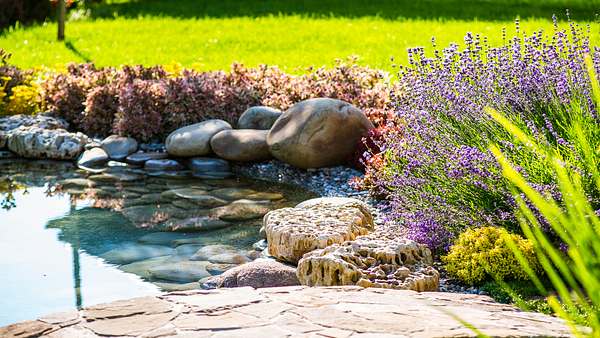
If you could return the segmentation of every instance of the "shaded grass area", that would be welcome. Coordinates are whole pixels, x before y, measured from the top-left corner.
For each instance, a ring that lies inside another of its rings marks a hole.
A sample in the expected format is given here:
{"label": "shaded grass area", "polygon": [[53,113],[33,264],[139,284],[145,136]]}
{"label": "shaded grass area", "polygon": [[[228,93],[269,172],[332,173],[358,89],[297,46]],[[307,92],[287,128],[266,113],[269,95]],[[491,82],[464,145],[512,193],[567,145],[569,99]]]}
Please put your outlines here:
{"label": "shaded grass area", "polygon": [[[600,1],[566,0],[527,1],[511,0],[428,0],[418,1],[316,0],[294,1],[258,0],[242,1],[224,0],[220,1],[170,0],[120,1],[93,6],[88,19],[67,22],[67,43],[55,42],[55,24],[51,22],[31,27],[12,28],[0,35],[0,46],[13,54],[12,63],[22,67],[49,66],[57,69],[69,62],[93,62],[101,66],[129,64],[151,65],[176,63],[203,70],[228,69],[232,62],[241,62],[248,66],[263,64],[277,65],[290,73],[309,66],[332,66],[336,59],[355,55],[359,57],[359,64],[392,71],[394,63],[404,64],[407,60],[406,48],[431,45],[431,38],[435,36],[438,45],[443,46],[453,42],[461,42],[466,32],[480,33],[488,36],[491,45],[502,44],[501,30],[506,26],[509,36],[514,30],[513,19],[520,15],[523,29],[530,32],[541,28],[547,31],[552,29],[552,13],[557,13],[564,19],[565,8],[569,7],[573,18],[585,22],[593,22],[595,13],[600,11]],[[596,45],[600,40],[597,24],[593,24],[593,40]]]}
{"label": "shaded grass area", "polygon": [[252,0],[248,1],[230,0],[173,0],[169,1],[159,0],[113,0],[106,4],[94,7],[94,17],[118,16],[123,17],[154,16],[168,16],[182,18],[211,17],[251,17],[275,15],[300,15],[312,17],[339,17],[354,18],[375,16],[393,20],[401,18],[472,20],[477,19],[491,21],[511,21],[517,16],[524,18],[548,18],[555,14],[564,13],[568,8],[576,20],[593,20],[600,4],[598,0],[398,0],[305,0],[301,1],[279,0]]}

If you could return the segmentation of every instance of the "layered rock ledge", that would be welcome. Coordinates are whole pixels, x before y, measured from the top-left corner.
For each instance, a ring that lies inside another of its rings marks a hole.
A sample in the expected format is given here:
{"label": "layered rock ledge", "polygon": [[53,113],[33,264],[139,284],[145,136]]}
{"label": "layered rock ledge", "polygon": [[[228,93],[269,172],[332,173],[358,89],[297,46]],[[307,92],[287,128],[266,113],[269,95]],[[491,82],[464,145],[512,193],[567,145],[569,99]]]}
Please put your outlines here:
{"label": "layered rock ledge", "polygon": [[341,244],[337,244],[305,254],[298,264],[297,275],[302,285],[317,286],[357,285],[364,287],[373,287],[399,289],[419,291],[437,291],[439,284],[439,273],[431,266],[433,262],[431,252],[426,246],[404,238],[386,238],[385,234],[376,233],[368,236],[362,236],[353,241],[348,241]]}
{"label": "layered rock ledge", "polygon": [[269,254],[279,260],[295,264],[305,254],[316,249],[322,249],[334,244],[339,244],[370,232],[374,227],[373,219],[367,208],[361,203],[344,203],[337,205],[325,203],[314,203],[304,207],[286,208],[270,211],[264,218],[263,222],[268,242]]}
{"label": "layered rock ledge", "polygon": [[259,289],[245,288],[188,291],[171,293],[156,297],[142,297],[89,307],[78,311],[50,315],[39,319],[10,325],[0,329],[0,337],[97,337],[101,336],[182,337],[422,337],[476,337],[476,333],[459,321],[463,319],[485,335],[496,337],[568,337],[571,333],[562,320],[539,313],[523,312],[511,306],[496,303],[486,296],[432,292],[424,293],[402,290],[380,289],[365,289],[357,287],[312,288],[294,286],[288,287]]}

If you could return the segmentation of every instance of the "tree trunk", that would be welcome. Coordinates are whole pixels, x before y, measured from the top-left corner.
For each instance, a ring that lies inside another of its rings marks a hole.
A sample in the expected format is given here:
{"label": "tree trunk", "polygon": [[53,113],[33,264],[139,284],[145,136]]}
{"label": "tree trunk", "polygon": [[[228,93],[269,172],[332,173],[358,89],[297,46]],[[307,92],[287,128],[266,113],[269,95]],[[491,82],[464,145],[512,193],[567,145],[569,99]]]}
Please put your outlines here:
{"label": "tree trunk", "polygon": [[65,25],[66,7],[65,0],[59,0],[58,3],[58,34],[57,36],[59,41],[63,41],[65,38]]}

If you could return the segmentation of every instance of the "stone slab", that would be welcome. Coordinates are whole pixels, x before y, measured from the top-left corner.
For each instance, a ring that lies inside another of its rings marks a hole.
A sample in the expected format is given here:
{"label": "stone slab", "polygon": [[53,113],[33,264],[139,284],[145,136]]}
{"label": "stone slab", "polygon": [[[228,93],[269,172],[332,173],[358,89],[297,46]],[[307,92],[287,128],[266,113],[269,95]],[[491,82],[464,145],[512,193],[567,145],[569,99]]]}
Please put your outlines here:
{"label": "stone slab", "polygon": [[241,337],[267,336],[274,337],[476,337],[477,333],[462,324],[462,320],[475,327],[486,335],[496,337],[570,337],[571,333],[563,321],[557,318],[538,313],[525,312],[509,305],[497,303],[487,296],[434,292],[418,292],[403,290],[362,288],[354,286],[324,287],[313,288],[301,286],[259,289],[243,288],[174,292],[155,297],[147,297],[118,301],[81,310],[78,316],[72,313],[45,316],[44,319],[19,323],[0,328],[0,337],[23,337],[36,336],[59,337],[73,335],[91,337],[102,335],[106,336]]}

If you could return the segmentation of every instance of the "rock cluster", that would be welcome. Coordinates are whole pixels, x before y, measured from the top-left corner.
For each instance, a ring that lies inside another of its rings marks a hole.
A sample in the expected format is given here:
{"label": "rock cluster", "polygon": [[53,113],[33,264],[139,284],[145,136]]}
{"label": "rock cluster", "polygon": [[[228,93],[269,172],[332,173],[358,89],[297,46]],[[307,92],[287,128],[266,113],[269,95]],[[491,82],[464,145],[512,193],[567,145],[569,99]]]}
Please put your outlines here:
{"label": "rock cluster", "polygon": [[302,202],[294,208],[284,208],[269,212],[263,219],[263,225],[267,238],[269,254],[282,262],[297,263],[297,277],[302,285],[317,286],[357,285],[365,287],[404,289],[418,291],[436,291],[439,285],[439,273],[431,266],[433,262],[431,253],[428,248],[413,241],[380,231],[375,231],[373,218],[367,205],[357,199],[333,197],[335,198],[318,198]]}
{"label": "rock cluster", "polygon": [[35,126],[22,126],[7,132],[6,144],[9,150],[22,157],[29,158],[58,159],[56,160],[71,160],[77,158],[84,149],[85,144],[88,142],[88,137],[81,133],[70,133],[63,129],[45,129]]}
{"label": "rock cluster", "polygon": [[67,123],[62,120],[43,115],[33,117],[17,116],[0,119],[0,150],[6,146],[13,152],[23,157],[58,159],[77,159],[84,149],[89,150],[77,165],[87,170],[102,170],[107,161],[124,161],[136,165],[145,165],[149,169],[157,171],[175,171],[184,169],[182,159],[189,163],[188,167],[202,178],[224,178],[230,176],[229,169],[215,169],[198,172],[195,158],[206,160],[205,156],[216,155],[224,160],[240,162],[260,162],[275,158],[299,168],[317,168],[341,164],[349,159],[357,143],[373,126],[360,110],[347,102],[328,98],[315,98],[296,103],[285,112],[273,108],[261,106],[251,107],[240,116],[235,131],[227,121],[213,119],[182,127],[169,134],[165,141],[166,154],[154,151],[156,147],[140,146],[134,138],[112,135],[103,140],[91,140],[79,133],[75,134],[66,131]]}

